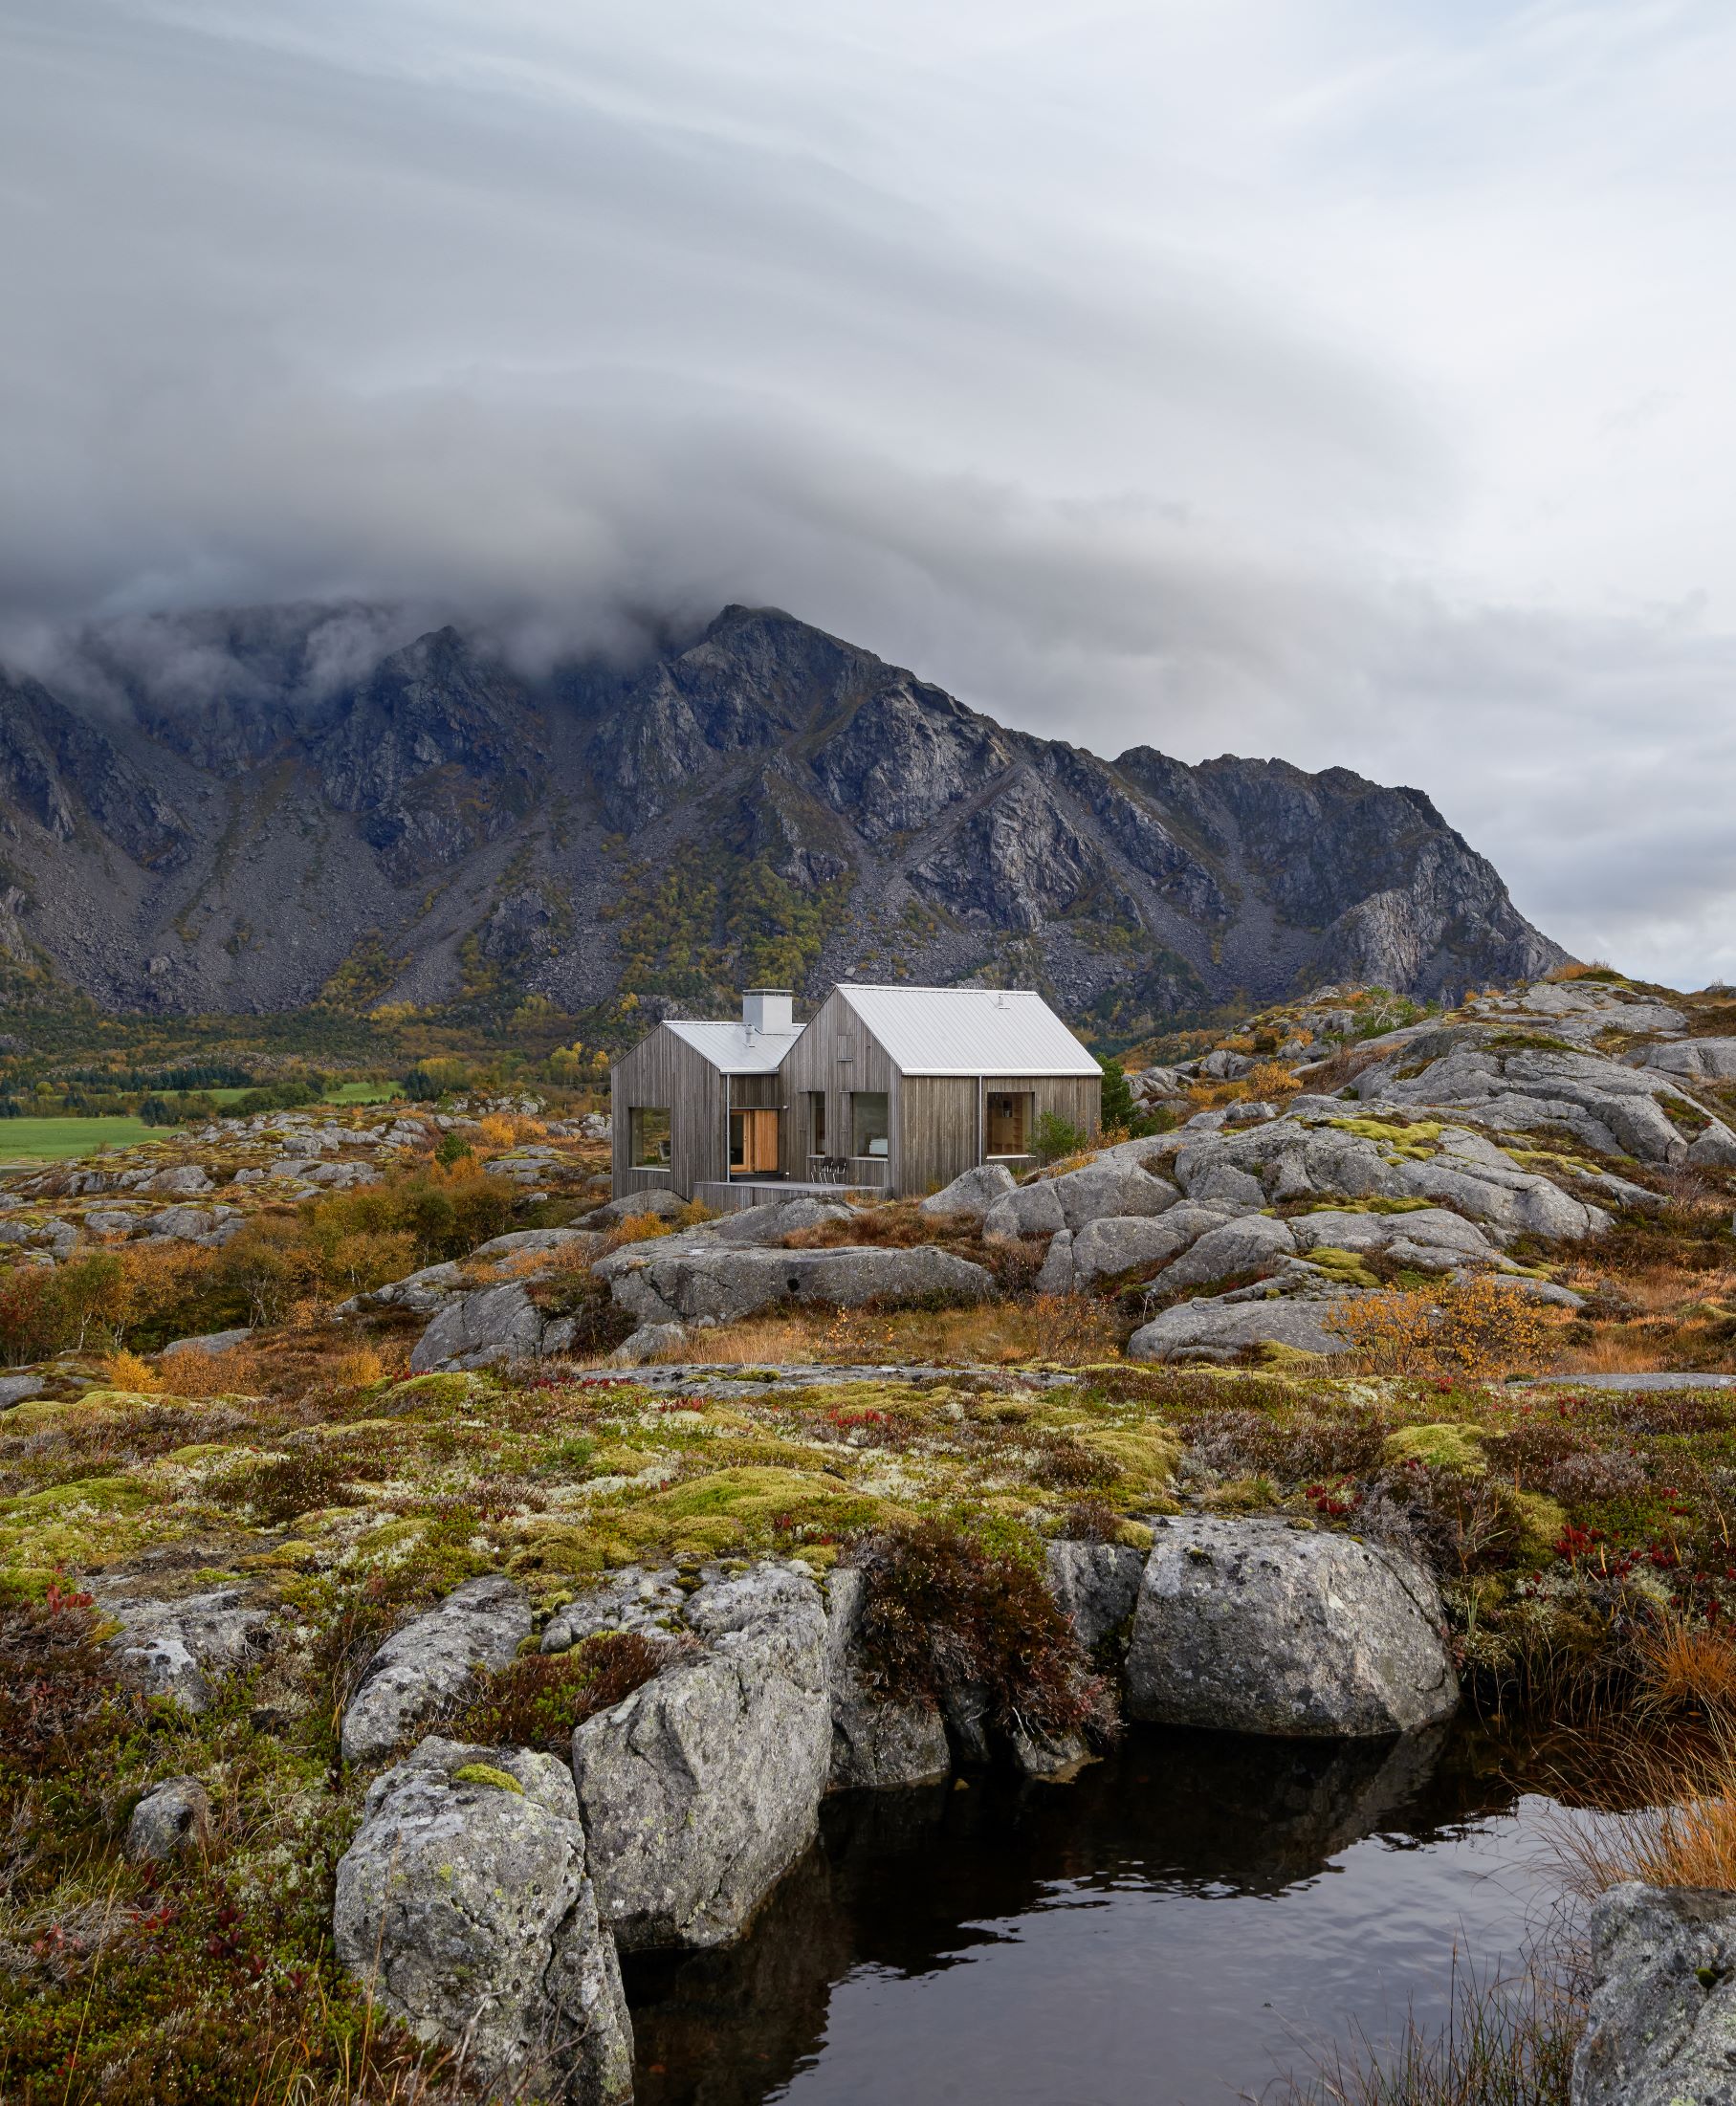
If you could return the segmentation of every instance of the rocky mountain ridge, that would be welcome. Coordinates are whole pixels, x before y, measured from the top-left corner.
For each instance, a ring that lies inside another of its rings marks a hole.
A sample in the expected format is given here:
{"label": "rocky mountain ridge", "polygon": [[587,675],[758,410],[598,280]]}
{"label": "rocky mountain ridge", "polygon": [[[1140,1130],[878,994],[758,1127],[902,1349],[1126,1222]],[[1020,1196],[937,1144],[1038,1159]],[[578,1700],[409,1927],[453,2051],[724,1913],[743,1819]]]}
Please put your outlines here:
{"label": "rocky mountain ridge", "polygon": [[388,649],[384,636],[338,679],[320,673],[332,610],[228,614],[183,625],[153,656],[103,645],[106,706],[0,672],[0,945],[111,1006],[176,1012],[541,997],[569,1013],[712,1006],[746,979],[812,989],[840,976],[1019,979],[1046,987],[1071,1015],[1123,1036],[1242,998],[1264,1002],[1322,980],[1373,980],[1425,998],[1541,975],[1564,956],[1514,909],[1501,879],[1417,790],[1228,756],[1192,768],[1141,745],[1109,762],[1074,746],[1008,730],[914,675],[775,610],[727,607],[696,640],[631,669],[570,664],[535,682],[450,626]]}

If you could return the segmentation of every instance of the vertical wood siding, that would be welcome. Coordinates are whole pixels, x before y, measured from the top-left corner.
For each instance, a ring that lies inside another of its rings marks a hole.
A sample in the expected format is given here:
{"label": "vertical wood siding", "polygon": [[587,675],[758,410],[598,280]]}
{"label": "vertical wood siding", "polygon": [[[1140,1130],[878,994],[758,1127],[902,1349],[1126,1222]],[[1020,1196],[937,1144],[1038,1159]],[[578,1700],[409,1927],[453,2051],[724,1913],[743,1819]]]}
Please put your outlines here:
{"label": "vertical wood siding", "polygon": [[[1034,1121],[1053,1111],[1089,1134],[1101,1125],[1101,1083],[1097,1077],[904,1076],[835,990],[773,1074],[726,1077],[662,1025],[613,1068],[613,1186],[616,1194],[660,1186],[691,1198],[700,1184],[724,1183],[729,1175],[727,1116],[730,1108],[780,1108],[780,1167],[787,1179],[806,1181],[813,1152],[809,1093],[825,1093],[826,1154],[849,1155],[851,1148],[851,1094],[858,1090],[887,1093],[889,1101],[889,1156],[858,1167],[859,1181],[883,1186],[894,1196],[919,1196],[947,1182],[982,1160],[981,1102],[986,1090],[1029,1092]],[[632,1106],[668,1106],[671,1115],[671,1173],[668,1175],[629,1168]]]}
{"label": "vertical wood siding", "polygon": [[[662,1025],[613,1067],[611,1075],[612,1184],[614,1194],[651,1189],[668,1189],[684,1198],[690,1197],[699,1183],[727,1176],[727,1080],[703,1056]],[[632,1168],[630,1161],[630,1112],[633,1106],[669,1108],[671,1120],[671,1166],[669,1174]]]}
{"label": "vertical wood siding", "polygon": [[909,1076],[902,1078],[899,1093],[898,1153],[899,1189],[903,1194],[919,1196],[949,1182],[979,1161],[978,1126],[978,1084],[975,1078]]}
{"label": "vertical wood siding", "polygon": [[[864,1181],[896,1177],[897,1137],[896,1078],[890,1059],[835,990],[827,998],[782,1062],[779,1075],[788,1110],[785,1117],[784,1163],[787,1175],[800,1181],[808,1178],[808,1157],[813,1152],[809,1092],[824,1091],[826,1099],[827,1153],[848,1155],[850,1147],[849,1095],[856,1090],[887,1092],[889,1099],[889,1141],[893,1152],[883,1170],[864,1174]],[[854,1056],[849,1065],[840,1064],[839,1054],[846,1049]]]}

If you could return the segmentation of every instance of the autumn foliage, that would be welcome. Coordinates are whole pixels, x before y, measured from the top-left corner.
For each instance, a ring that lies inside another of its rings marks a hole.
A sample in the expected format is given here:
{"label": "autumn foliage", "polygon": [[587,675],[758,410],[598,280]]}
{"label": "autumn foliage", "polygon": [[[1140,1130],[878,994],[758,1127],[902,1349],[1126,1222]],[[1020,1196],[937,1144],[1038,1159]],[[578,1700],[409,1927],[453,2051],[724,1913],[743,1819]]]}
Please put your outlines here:
{"label": "autumn foliage", "polygon": [[1556,1326],[1549,1310],[1516,1284],[1498,1276],[1483,1275],[1427,1289],[1387,1289],[1345,1303],[1327,1321],[1327,1327],[1348,1341],[1365,1372],[1392,1376],[1442,1375],[1476,1380],[1493,1379],[1509,1372],[1535,1371],[1549,1358]]}

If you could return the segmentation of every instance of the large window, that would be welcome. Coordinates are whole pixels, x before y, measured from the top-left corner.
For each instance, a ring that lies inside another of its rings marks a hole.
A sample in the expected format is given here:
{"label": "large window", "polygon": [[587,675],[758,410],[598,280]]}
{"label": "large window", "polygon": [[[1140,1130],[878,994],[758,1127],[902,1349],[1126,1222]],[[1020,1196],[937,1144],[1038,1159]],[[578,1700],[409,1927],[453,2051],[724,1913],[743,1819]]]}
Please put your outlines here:
{"label": "large window", "polygon": [[667,1108],[632,1107],[629,1111],[630,1164],[632,1168],[667,1170],[670,1167],[670,1110]]}
{"label": "large window", "polygon": [[1034,1092],[988,1091],[985,1098],[985,1152],[988,1157],[1023,1155],[1029,1153],[1032,1136]]}
{"label": "large window", "polygon": [[851,1096],[853,1138],[852,1153],[857,1156],[887,1157],[890,1152],[888,1092],[855,1091]]}

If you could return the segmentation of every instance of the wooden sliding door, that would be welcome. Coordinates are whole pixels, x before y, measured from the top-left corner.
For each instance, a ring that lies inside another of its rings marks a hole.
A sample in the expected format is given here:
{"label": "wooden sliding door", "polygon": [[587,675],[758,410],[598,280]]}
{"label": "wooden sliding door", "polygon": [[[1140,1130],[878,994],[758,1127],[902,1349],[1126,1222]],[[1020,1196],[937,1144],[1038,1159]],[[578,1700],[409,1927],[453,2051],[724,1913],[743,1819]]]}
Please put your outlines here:
{"label": "wooden sliding door", "polygon": [[779,1133],[779,1113],[777,1109],[743,1109],[730,1112],[730,1174],[745,1175],[774,1174],[780,1169]]}

